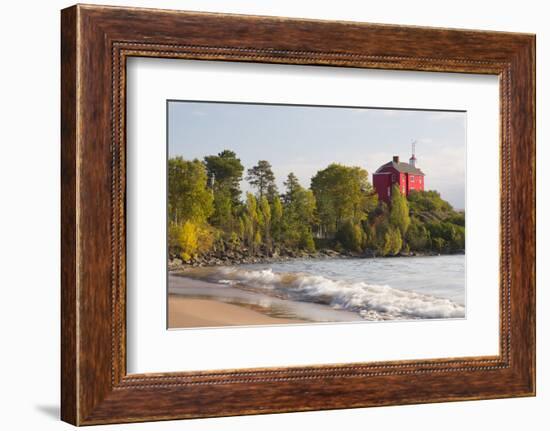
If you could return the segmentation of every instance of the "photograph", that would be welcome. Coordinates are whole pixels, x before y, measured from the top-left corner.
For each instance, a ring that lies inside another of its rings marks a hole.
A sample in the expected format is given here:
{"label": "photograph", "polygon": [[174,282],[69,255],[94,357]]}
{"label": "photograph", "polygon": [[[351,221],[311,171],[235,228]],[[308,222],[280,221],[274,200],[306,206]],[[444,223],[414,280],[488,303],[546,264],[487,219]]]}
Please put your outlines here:
{"label": "photograph", "polygon": [[439,319],[462,319],[466,317],[465,246],[466,111],[412,109],[168,100],[167,105],[167,229],[168,329],[182,328]]}
{"label": "photograph", "polygon": [[[260,2],[254,7],[198,1],[180,7],[147,1],[138,6],[125,0],[114,5],[36,3],[33,13],[7,5],[8,59],[18,67],[4,67],[8,111],[5,164],[8,217],[3,238],[8,254],[4,326],[17,354],[5,355],[10,405],[4,428],[56,429],[89,425],[174,429],[189,427],[249,430],[323,429],[363,426],[432,430],[479,427],[479,416],[504,431],[543,421],[549,400],[538,390],[550,381],[539,365],[546,363],[539,329],[549,327],[537,290],[544,282],[545,234],[537,220],[548,194],[536,193],[550,178],[537,170],[537,137],[546,117],[544,91],[544,44],[550,33],[543,7],[532,2],[500,7],[472,2],[450,11],[437,4],[336,2],[313,8],[295,1]],[[34,46],[38,59],[20,46]]]}

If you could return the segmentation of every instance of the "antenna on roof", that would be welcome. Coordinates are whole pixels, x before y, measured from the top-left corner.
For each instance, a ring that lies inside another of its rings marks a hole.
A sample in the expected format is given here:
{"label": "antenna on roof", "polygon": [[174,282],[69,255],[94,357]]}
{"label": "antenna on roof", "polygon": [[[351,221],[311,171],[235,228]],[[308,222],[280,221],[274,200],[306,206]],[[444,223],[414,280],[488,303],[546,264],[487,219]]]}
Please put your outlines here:
{"label": "antenna on roof", "polygon": [[415,164],[416,164],[415,149],[417,141],[415,140],[413,140],[411,144],[412,146],[412,155],[410,159],[409,158],[409,163],[412,167],[416,167]]}

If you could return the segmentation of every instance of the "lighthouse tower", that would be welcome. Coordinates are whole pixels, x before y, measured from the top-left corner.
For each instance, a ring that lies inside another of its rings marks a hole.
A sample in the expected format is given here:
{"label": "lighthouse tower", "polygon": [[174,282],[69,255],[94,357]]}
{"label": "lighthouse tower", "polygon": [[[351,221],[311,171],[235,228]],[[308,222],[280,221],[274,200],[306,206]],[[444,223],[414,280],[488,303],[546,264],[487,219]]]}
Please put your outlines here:
{"label": "lighthouse tower", "polygon": [[409,160],[409,165],[413,167],[416,167],[416,163],[415,150],[416,141],[413,141],[412,144],[412,155],[410,159]]}

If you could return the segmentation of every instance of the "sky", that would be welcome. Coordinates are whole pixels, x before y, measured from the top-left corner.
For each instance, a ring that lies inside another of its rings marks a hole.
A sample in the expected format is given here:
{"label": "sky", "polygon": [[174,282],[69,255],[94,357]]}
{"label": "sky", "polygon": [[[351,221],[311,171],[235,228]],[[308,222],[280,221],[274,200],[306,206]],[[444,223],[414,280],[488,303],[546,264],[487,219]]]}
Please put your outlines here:
{"label": "sky", "polygon": [[[185,159],[202,159],[207,155],[216,154],[225,149],[234,151],[246,170],[262,159],[271,163],[279,190],[284,191],[283,183],[290,172],[295,172],[303,187],[309,187],[311,176],[331,163],[339,163],[351,166],[359,166],[367,170],[372,184],[372,173],[395,155],[400,156],[400,161],[407,162],[411,155],[411,142],[416,141],[417,166],[425,173],[425,190],[436,190],[457,209],[465,209],[466,112],[409,110],[288,105],[268,105],[202,102],[169,101],[168,106],[168,145],[169,157],[181,156]],[[241,185],[243,191],[251,191],[250,186],[244,180]]]}

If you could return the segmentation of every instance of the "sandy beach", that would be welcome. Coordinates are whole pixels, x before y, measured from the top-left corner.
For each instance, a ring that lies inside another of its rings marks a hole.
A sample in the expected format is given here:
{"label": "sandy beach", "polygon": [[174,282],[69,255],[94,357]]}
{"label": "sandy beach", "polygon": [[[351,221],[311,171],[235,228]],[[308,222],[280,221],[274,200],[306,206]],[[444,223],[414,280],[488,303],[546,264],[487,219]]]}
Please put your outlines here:
{"label": "sandy beach", "polygon": [[241,326],[252,325],[266,325],[289,324],[305,323],[307,321],[296,319],[272,317],[251,309],[244,306],[226,303],[211,299],[202,299],[188,298],[178,295],[171,295],[169,297],[169,320],[168,324],[169,328],[204,327],[213,327],[237,325]]}

